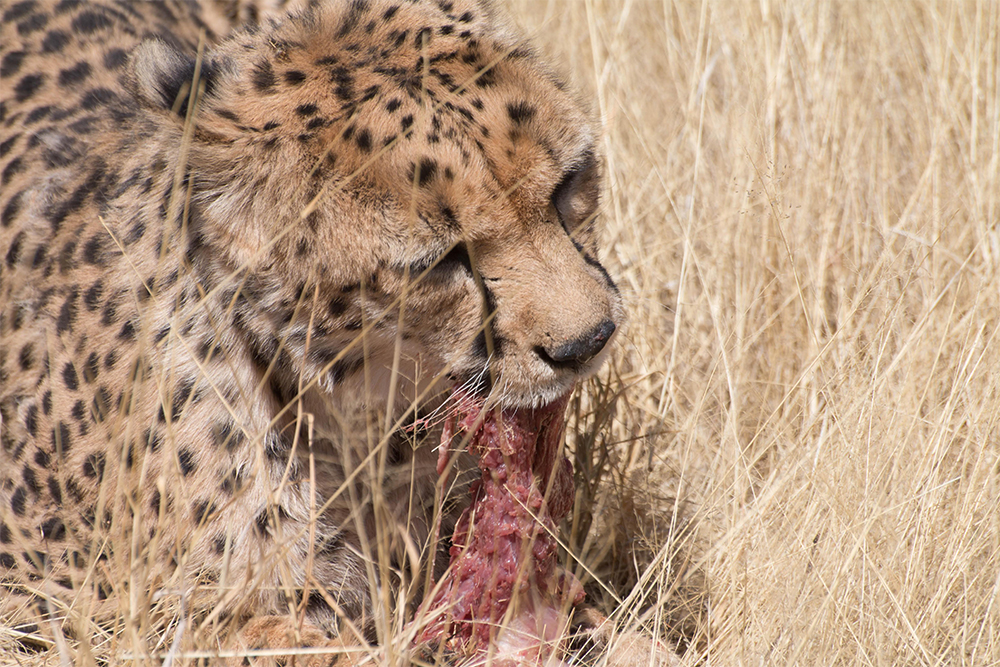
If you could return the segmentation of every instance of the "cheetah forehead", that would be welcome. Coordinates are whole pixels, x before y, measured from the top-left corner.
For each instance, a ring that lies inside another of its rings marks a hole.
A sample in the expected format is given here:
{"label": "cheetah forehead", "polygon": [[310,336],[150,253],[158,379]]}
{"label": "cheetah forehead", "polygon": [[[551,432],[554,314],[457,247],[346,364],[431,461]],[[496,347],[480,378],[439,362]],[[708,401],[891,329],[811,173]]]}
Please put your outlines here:
{"label": "cheetah forehead", "polygon": [[[349,4],[336,3],[298,14],[263,28],[247,28],[212,51],[205,59],[206,94],[198,125],[209,145],[236,146],[240,164],[247,164],[247,154],[256,154],[271,165],[293,163],[288,168],[321,177],[362,172],[384,193],[412,183],[431,188],[458,173],[466,180],[487,175],[492,196],[518,185],[525,190],[550,189],[568,168],[594,152],[594,132],[589,117],[559,79],[489,5],[474,1],[411,3],[357,1]],[[409,186],[397,194],[406,199]]]}

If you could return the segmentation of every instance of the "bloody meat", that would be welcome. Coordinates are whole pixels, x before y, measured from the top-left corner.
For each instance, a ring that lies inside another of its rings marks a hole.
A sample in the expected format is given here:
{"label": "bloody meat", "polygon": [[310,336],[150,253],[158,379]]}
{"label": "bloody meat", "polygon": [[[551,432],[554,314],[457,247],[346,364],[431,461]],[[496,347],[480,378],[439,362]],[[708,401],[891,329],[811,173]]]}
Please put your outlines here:
{"label": "bloody meat", "polygon": [[479,457],[481,476],[471,487],[472,501],[458,522],[453,536],[448,570],[425,610],[433,618],[419,639],[444,644],[451,651],[474,658],[490,655],[494,665],[537,663],[557,652],[569,607],[583,600],[583,590],[576,578],[558,567],[556,535],[558,523],[573,507],[572,465],[559,451],[568,395],[538,409],[484,410],[482,401],[460,393],[455,397],[460,408],[445,425],[438,465],[439,474],[445,473],[453,440],[468,440],[468,450]]}

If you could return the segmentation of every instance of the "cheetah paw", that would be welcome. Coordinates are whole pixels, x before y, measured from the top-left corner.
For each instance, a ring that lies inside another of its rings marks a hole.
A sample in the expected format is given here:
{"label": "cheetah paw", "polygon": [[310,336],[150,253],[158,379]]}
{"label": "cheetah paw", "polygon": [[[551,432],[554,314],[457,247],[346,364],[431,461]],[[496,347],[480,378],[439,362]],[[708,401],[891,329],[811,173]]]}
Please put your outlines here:
{"label": "cheetah paw", "polygon": [[[351,667],[359,666],[366,662],[366,653],[359,651],[358,647],[351,647],[340,639],[330,639],[317,627],[308,621],[300,622],[288,616],[262,616],[251,619],[237,634],[237,655],[227,660],[227,667]],[[288,649],[286,654],[280,649]]]}

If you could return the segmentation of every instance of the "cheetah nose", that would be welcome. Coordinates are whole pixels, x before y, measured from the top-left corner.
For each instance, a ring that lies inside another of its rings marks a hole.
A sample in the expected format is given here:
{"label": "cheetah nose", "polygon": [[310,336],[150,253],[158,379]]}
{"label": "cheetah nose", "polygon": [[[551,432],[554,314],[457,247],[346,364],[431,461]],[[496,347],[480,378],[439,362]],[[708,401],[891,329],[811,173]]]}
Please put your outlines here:
{"label": "cheetah nose", "polygon": [[539,349],[539,354],[550,363],[554,365],[582,365],[594,358],[604,347],[616,330],[616,325],[610,319],[606,319],[581,337],[559,345],[546,346]]}

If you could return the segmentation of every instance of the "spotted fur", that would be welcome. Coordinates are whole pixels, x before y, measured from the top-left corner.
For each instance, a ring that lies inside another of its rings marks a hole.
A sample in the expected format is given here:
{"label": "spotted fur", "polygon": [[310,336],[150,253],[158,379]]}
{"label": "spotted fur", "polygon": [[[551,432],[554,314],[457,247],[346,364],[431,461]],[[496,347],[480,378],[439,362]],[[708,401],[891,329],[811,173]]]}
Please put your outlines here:
{"label": "spotted fur", "polygon": [[[0,582],[20,616],[46,617],[60,601],[87,600],[58,616],[65,631],[83,631],[83,609],[99,618],[122,581],[144,575],[143,594],[224,581],[248,594],[195,596],[189,604],[260,629],[297,603],[320,634],[336,635],[338,613],[362,624],[370,616],[372,572],[364,557],[379,516],[426,527],[435,476],[428,446],[413,451],[411,431],[397,427],[427,414],[459,383],[511,406],[547,404],[596,368],[623,315],[617,289],[594,254],[595,220],[600,175],[595,131],[567,88],[489,5],[476,1],[334,0],[230,31],[231,22],[257,13],[223,3],[24,0],[0,3]],[[398,468],[406,484],[387,483]]]}

